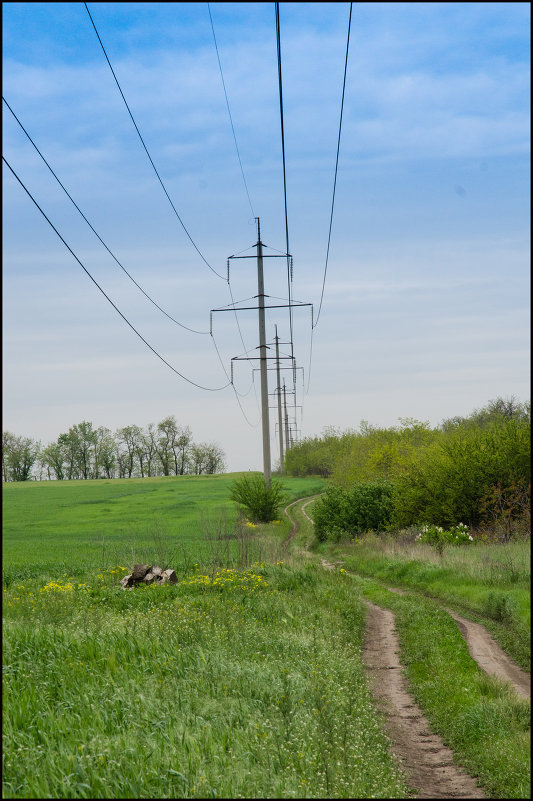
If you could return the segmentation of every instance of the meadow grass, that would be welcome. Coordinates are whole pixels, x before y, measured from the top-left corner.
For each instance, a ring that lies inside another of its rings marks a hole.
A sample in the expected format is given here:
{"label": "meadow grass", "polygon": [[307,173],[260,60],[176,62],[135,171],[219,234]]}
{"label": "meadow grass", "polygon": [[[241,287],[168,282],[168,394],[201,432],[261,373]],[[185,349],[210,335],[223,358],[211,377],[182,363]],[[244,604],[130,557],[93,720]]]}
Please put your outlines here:
{"label": "meadow grass", "polygon": [[[221,569],[212,575],[199,564],[176,585],[122,591],[99,573],[80,583],[70,577],[30,589],[23,583],[4,588],[4,762],[3,767],[4,797],[15,798],[322,798],[406,798],[406,787],[393,760],[366,683],[360,658],[365,612],[357,591],[313,565],[300,570],[281,564]],[[107,575],[117,581],[123,565]]]}
{"label": "meadow grass", "polygon": [[[212,558],[214,548],[221,552],[225,534],[232,531],[237,514],[235,504],[229,500],[230,487],[234,479],[243,474],[225,474],[214,476],[190,476],[126,479],[7,483],[3,485],[3,576],[4,586],[16,581],[25,581],[32,577],[46,579],[60,576],[65,573],[81,577],[89,570],[112,565],[147,561],[168,562],[167,566],[189,568],[190,562]],[[283,478],[288,501],[321,490],[325,482],[309,479]]]}
{"label": "meadow grass", "polygon": [[316,550],[345,560],[345,567],[362,575],[376,578],[389,585],[411,588],[437,598],[484,624],[508,653],[526,670],[530,671],[530,551],[529,542],[520,541],[503,544],[490,544],[478,542],[472,545],[447,547],[441,557],[429,544],[415,543],[397,536],[368,534],[352,543],[328,544],[318,546]]}
{"label": "meadow grass", "polygon": [[390,592],[379,583],[367,578],[345,574],[344,581],[351,581],[372,601],[393,611],[401,649],[400,659],[406,670],[411,692],[430,721],[432,728],[454,752],[454,760],[479,779],[487,793],[493,798],[530,798],[530,703],[517,696],[507,683],[486,675],[470,657],[466,643],[455,622],[436,602],[413,593],[400,596]]}

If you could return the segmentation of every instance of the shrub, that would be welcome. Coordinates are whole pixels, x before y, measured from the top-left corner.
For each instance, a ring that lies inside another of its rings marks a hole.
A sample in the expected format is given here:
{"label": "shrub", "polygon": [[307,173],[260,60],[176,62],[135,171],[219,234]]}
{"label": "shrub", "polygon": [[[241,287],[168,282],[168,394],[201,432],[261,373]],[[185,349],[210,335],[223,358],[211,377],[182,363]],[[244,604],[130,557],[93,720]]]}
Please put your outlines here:
{"label": "shrub", "polygon": [[448,529],[443,529],[442,527],[434,525],[424,525],[420,533],[417,535],[416,540],[420,542],[428,543],[434,546],[441,555],[446,545],[465,545],[473,542],[473,538],[469,531],[468,526],[460,522],[459,524]]}
{"label": "shrub", "polygon": [[321,541],[328,539],[338,542],[344,534],[353,537],[372,530],[382,530],[390,524],[392,505],[392,485],[389,481],[359,483],[347,491],[337,487],[330,487],[322,498],[316,502],[313,512],[316,536]]}
{"label": "shrub", "polygon": [[238,503],[246,517],[255,522],[270,522],[278,518],[280,510],[285,500],[285,494],[283,486],[280,481],[272,480],[270,487],[267,487],[264,477],[259,474],[253,474],[235,480],[231,486],[230,499]]}
{"label": "shrub", "polygon": [[484,601],[483,610],[488,617],[503,623],[508,623],[512,620],[516,613],[514,602],[507,594],[498,592],[491,592]]}

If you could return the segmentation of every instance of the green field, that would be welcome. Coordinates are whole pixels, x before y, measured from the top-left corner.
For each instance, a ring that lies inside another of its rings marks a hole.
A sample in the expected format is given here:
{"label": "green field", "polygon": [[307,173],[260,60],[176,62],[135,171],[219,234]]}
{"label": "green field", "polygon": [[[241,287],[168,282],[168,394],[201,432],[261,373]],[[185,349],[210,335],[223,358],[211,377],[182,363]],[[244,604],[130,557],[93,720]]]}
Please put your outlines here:
{"label": "green field", "polygon": [[[226,474],[215,476],[189,476],[128,479],[33,482],[14,482],[3,485],[3,538],[4,584],[39,576],[52,578],[65,574],[80,576],[88,569],[142,561],[166,561],[175,568],[187,566],[191,563],[208,561],[213,555],[214,541],[232,528],[236,516],[235,505],[229,499],[229,488],[234,479],[243,474]],[[283,478],[289,501],[321,490],[325,483],[319,479]]]}
{"label": "green field", "polygon": [[[314,537],[312,527],[297,506],[291,509],[302,526],[290,549],[283,546],[291,527],[287,520],[257,527],[236,523],[236,507],[227,499],[235,474],[221,476],[4,484],[4,591],[3,794],[9,798],[325,798],[404,798],[411,793],[382,730],[382,719],[369,692],[361,660],[365,615],[364,596],[393,609],[412,692],[438,732],[453,747],[457,761],[478,777],[489,797],[529,798],[529,704],[514,698],[503,683],[488,679],[470,658],[460,631],[434,600],[389,594],[370,574],[389,581],[401,578],[402,565],[413,563],[383,541],[344,547],[345,566],[360,576],[327,572],[318,566],[320,551],[304,550]],[[426,563],[418,553],[419,568],[449,570],[446,587],[467,585],[475,571],[491,576],[493,592],[506,592],[507,573],[471,556],[468,570],[458,557],[434,564],[428,549]],[[121,591],[119,579],[138,560],[176,568],[178,584]],[[321,492],[323,480],[283,479],[289,500]],[[515,570],[523,563],[511,548]],[[403,578],[418,574],[412,566]]]}

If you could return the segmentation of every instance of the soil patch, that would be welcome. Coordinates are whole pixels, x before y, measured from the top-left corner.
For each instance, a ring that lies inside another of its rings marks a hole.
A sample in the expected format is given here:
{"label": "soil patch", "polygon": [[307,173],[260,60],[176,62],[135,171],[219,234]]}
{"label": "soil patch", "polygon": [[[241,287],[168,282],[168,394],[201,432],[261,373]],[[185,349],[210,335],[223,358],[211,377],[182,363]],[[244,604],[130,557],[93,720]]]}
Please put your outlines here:
{"label": "soil patch", "polygon": [[439,736],[432,733],[427,720],[407,691],[407,686],[398,656],[399,646],[393,613],[367,601],[368,608],[367,623],[363,660],[369,675],[374,694],[386,718],[385,728],[392,741],[392,750],[397,756],[411,786],[417,795],[424,798],[483,798],[487,797],[472,778],[454,763],[452,751],[446,747]]}

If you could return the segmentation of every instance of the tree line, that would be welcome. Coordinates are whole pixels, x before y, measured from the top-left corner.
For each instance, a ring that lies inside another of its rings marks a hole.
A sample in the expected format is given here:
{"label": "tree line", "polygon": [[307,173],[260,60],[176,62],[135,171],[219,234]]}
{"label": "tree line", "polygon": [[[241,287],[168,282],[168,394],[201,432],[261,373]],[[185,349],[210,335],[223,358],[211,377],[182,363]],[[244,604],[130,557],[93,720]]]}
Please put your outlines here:
{"label": "tree line", "polygon": [[94,429],[92,422],[83,421],[69,428],[68,432],[60,434],[56,441],[43,446],[41,442],[9,432],[3,432],[2,465],[2,480],[8,481],[122,478],[219,473],[225,471],[225,453],[216,443],[194,443],[189,426],[179,426],[174,416],[168,416],[157,424],[150,423],[144,429],[137,425],[129,425],[118,429],[114,432],[103,426]]}
{"label": "tree line", "polygon": [[530,527],[530,403],[519,403],[514,399],[498,398],[467,416],[447,419],[435,427],[412,418],[399,418],[400,426],[383,428],[362,422],[358,431],[326,429],[321,437],[308,438],[293,446],[286,455],[286,470],[290,475],[327,475],[339,490],[352,494],[355,487],[368,483],[368,491],[376,492],[375,483],[387,485],[390,498],[390,524],[399,529],[423,523],[449,527],[461,523],[476,527],[497,524],[505,540],[518,525],[526,535]]}

